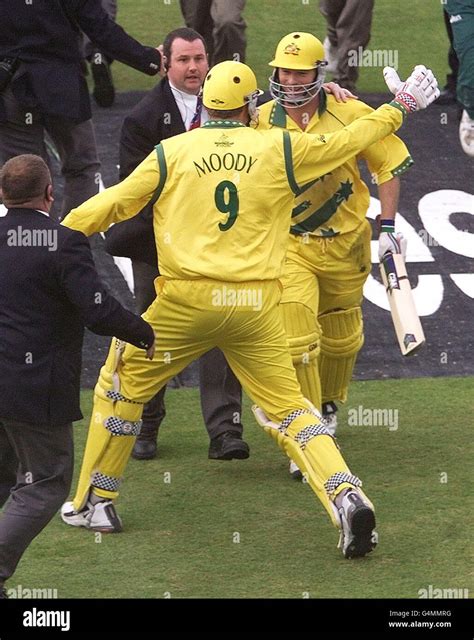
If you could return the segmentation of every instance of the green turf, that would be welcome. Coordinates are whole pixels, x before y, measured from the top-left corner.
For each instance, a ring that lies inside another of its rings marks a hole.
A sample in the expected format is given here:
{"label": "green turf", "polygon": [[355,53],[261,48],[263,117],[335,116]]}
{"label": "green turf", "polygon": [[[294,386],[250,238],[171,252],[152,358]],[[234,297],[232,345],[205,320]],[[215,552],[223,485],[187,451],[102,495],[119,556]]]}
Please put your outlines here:
{"label": "green turf", "polygon": [[[68,528],[57,517],[30,547],[8,587],[57,588],[59,597],[117,597],[176,598],[215,597],[417,598],[419,589],[474,589],[472,570],[472,418],[474,377],[361,382],[353,383],[349,405],[339,413],[344,426],[348,407],[399,409],[399,429],[390,431],[387,427],[340,426],[339,441],[351,469],[365,480],[364,486],[376,505],[381,545],[366,559],[346,561],[336,548],[337,533],[309,488],[289,479],[286,461],[271,439],[256,426],[245,403],[245,436],[251,447],[251,458],[246,461],[220,462],[207,460],[207,437],[199,412],[198,390],[170,390],[167,395],[167,416],[160,439],[160,459],[147,462],[130,461],[118,507],[126,528],[122,534],[101,536],[81,529]],[[86,427],[84,422],[76,426],[77,464],[81,459]],[[91,392],[83,392],[84,413],[90,413]]]}
{"label": "green turf", "polygon": [[[444,83],[447,66],[448,41],[445,31],[440,2],[424,0],[402,0],[396,4],[391,0],[376,0],[369,50],[391,50],[397,52],[400,74],[404,75],[411,71],[414,64],[422,63],[432,67],[440,82]],[[248,41],[247,62],[255,69],[261,87],[266,89],[270,69],[267,63],[271,60],[278,40],[292,30],[304,30],[312,32],[323,40],[325,33],[325,21],[319,12],[317,0],[248,0],[244,15],[248,25],[247,33]],[[155,46],[162,42],[167,32],[184,24],[177,0],[120,0],[118,21],[129,33],[145,44]],[[122,91],[151,88],[157,80],[117,63],[113,67],[117,88]],[[380,67],[362,67],[358,89],[362,92],[387,92]]]}

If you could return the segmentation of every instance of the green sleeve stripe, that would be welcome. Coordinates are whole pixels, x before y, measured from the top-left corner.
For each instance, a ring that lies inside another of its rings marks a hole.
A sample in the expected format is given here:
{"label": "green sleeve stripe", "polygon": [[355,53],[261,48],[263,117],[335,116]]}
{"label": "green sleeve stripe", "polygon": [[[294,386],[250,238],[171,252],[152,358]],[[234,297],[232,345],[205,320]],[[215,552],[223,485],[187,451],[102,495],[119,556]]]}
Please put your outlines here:
{"label": "green sleeve stripe", "polygon": [[154,205],[160,196],[165,184],[167,177],[167,168],[166,161],[163,148],[161,144],[159,144],[155,147],[157,154],[157,158],[159,167],[160,175],[159,182],[157,187],[149,203],[152,207]]}
{"label": "green sleeve stripe", "polygon": [[297,183],[295,179],[294,173],[292,153],[291,139],[290,134],[286,131],[283,132],[284,153],[285,165],[288,182],[291,189],[294,194],[298,195],[300,191]]}
{"label": "green sleeve stripe", "polygon": [[402,163],[393,169],[391,170],[392,176],[396,177],[400,175],[409,169],[414,163],[413,159],[409,154]]}
{"label": "green sleeve stripe", "polygon": [[393,107],[394,107],[400,111],[403,114],[404,120],[408,114],[408,112],[406,108],[399,102],[395,100],[393,100],[389,103],[388,104]]}

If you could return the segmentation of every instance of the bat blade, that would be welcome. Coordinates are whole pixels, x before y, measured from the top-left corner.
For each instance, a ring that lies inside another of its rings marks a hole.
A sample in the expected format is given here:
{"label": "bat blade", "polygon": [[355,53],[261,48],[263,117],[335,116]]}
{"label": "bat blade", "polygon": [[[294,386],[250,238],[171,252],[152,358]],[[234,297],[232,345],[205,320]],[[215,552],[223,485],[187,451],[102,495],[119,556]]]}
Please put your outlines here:
{"label": "bat blade", "polygon": [[420,349],[425,343],[425,338],[423,330],[415,305],[413,295],[407,274],[404,260],[401,254],[386,253],[380,264],[381,277],[387,293],[393,322],[402,355],[406,356],[411,355]]}

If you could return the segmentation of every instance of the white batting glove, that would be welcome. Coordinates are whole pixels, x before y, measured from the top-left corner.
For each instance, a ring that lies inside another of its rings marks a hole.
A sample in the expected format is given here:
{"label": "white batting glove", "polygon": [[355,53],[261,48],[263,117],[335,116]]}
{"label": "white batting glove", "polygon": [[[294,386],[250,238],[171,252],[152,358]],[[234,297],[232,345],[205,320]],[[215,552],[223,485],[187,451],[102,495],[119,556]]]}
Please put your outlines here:
{"label": "white batting glove", "polygon": [[380,262],[386,253],[402,254],[402,255],[405,260],[406,253],[407,241],[400,232],[381,232],[379,236],[379,243],[378,252]]}
{"label": "white batting glove", "polygon": [[385,81],[391,92],[395,94],[395,100],[401,104],[408,112],[413,112],[426,108],[439,97],[440,93],[437,81],[432,71],[423,65],[417,65],[405,82],[401,81],[396,70],[391,67],[385,67],[383,71]]}

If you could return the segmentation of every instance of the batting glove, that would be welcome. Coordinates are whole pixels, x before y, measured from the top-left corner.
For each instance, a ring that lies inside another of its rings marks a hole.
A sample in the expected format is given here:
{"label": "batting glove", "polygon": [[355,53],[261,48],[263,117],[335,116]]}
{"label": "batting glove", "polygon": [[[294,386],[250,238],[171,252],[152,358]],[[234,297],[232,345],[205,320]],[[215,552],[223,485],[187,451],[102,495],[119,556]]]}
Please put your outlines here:
{"label": "batting glove", "polygon": [[407,241],[400,232],[395,233],[394,221],[383,220],[381,223],[381,227],[379,237],[379,241],[378,254],[380,262],[387,252],[388,253],[402,254],[405,259],[406,254]]}
{"label": "batting glove", "polygon": [[440,93],[437,81],[432,71],[423,65],[417,65],[405,82],[401,81],[395,69],[391,67],[385,67],[383,72],[386,83],[391,92],[395,94],[395,101],[399,103],[408,112],[413,112],[426,108],[439,97]]}

